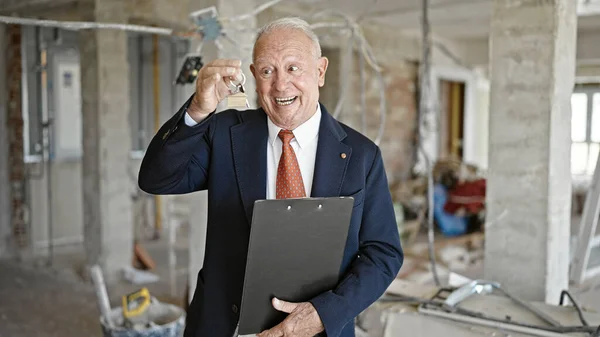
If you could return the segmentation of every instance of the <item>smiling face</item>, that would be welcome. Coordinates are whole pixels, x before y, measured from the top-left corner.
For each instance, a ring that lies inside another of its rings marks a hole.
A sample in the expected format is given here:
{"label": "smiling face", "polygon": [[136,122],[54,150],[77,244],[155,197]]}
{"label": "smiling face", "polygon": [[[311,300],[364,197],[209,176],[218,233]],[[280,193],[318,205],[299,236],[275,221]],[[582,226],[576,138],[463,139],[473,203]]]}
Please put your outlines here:
{"label": "smiling face", "polygon": [[328,60],[324,57],[317,57],[313,41],[301,30],[291,29],[276,29],[261,36],[257,42],[254,51],[254,63],[249,67],[256,80],[256,89],[261,106],[274,124],[284,129],[293,130],[306,121],[316,112],[319,96],[319,88],[324,85]]}

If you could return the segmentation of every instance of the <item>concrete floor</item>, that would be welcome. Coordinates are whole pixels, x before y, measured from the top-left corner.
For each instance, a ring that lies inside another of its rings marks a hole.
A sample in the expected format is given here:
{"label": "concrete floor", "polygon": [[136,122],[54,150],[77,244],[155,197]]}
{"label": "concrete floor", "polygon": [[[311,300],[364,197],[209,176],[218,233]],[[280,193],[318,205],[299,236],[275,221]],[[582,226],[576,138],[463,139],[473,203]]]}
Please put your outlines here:
{"label": "concrete floor", "polygon": [[[59,337],[82,336],[91,337],[102,336],[99,320],[99,311],[92,283],[84,280],[80,272],[84,255],[82,247],[72,247],[57,253],[52,267],[47,267],[44,260],[19,263],[14,261],[0,261],[0,337]],[[177,279],[177,296],[172,296],[168,277],[166,240],[146,242],[145,247],[157,264],[157,268],[152,271],[161,277],[158,282],[146,285],[152,295],[161,301],[183,306],[185,295],[185,285],[187,281],[187,275],[180,275]],[[107,285],[112,307],[120,306],[120,297],[144,286],[123,281]],[[187,251],[181,247],[177,249],[178,265],[183,266],[187,265]]]}
{"label": "concrete floor", "polygon": [[74,336],[102,336],[98,320],[98,311],[94,292],[90,285],[85,284],[42,268],[36,268],[3,260],[0,264],[0,336],[14,337],[37,336],[51,337]]}
{"label": "concrete floor", "polygon": [[[44,260],[19,263],[12,261],[0,261],[0,337],[27,337],[102,336],[98,319],[99,315],[95,293],[91,282],[83,280],[81,272],[84,260],[83,247],[70,247],[66,249],[58,249],[52,267],[47,267]],[[143,245],[158,265],[153,272],[160,276],[160,281],[147,285],[152,294],[162,301],[182,306],[184,303],[187,274],[182,274],[177,278],[175,296],[172,295],[169,280],[168,259],[166,239],[155,241],[146,241]],[[570,289],[575,298],[586,308],[600,312],[600,278],[591,280],[583,285]],[[120,306],[120,296],[141,288],[141,286],[124,281],[107,286],[112,307]],[[187,266],[188,261],[186,240],[178,240],[177,257],[179,266]],[[473,278],[481,278],[484,272],[479,265],[471,269],[456,271],[463,275]]]}

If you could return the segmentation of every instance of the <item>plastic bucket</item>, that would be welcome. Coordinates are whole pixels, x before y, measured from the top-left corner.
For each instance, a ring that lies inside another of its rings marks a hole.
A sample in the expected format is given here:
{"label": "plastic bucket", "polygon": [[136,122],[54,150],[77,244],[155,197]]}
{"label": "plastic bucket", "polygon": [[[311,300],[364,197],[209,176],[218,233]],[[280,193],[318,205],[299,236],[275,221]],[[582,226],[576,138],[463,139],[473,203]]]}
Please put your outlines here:
{"label": "plastic bucket", "polygon": [[108,325],[105,318],[101,316],[100,321],[104,337],[182,337],[185,325],[185,311],[174,305],[163,303],[157,303],[155,308],[153,308],[152,313],[148,318],[152,323],[149,327],[142,329],[134,329],[125,327],[121,307],[116,308],[111,310],[110,315],[112,326]]}

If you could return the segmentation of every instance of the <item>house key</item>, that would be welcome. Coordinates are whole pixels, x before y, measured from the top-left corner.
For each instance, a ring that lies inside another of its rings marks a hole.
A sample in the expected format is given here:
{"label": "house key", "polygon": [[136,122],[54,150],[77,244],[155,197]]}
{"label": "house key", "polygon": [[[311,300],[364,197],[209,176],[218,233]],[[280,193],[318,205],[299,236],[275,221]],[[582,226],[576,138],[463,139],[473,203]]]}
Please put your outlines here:
{"label": "house key", "polygon": [[246,93],[244,92],[246,91],[244,86],[246,78],[242,71],[242,81],[236,84],[230,79],[230,87],[231,95],[227,96],[227,108],[250,108]]}

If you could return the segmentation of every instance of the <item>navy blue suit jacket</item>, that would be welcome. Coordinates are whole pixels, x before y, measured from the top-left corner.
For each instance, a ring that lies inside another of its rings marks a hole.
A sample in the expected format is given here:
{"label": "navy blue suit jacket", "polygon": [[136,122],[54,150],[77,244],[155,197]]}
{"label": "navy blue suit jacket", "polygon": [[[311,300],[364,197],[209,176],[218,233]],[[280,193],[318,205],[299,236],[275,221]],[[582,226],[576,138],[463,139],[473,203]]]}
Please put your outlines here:
{"label": "navy blue suit jacket", "polygon": [[[231,337],[237,324],[242,291],[254,200],[266,198],[267,157],[268,130],[266,113],[261,109],[244,111],[230,110],[211,115],[193,128],[185,125],[183,116],[191,98],[174,116],[161,127],[150,143],[140,169],[138,182],[141,189],[152,194],[179,194],[208,189],[208,222],[205,261],[198,275],[197,286],[188,311],[185,337]],[[354,337],[354,318],[382,295],[397,274],[403,262],[403,255],[387,180],[379,148],[366,137],[337,121],[321,106],[322,112],[311,197],[353,196],[355,200],[342,264],[340,268],[340,282],[336,287],[311,299],[324,325],[328,337]]]}

